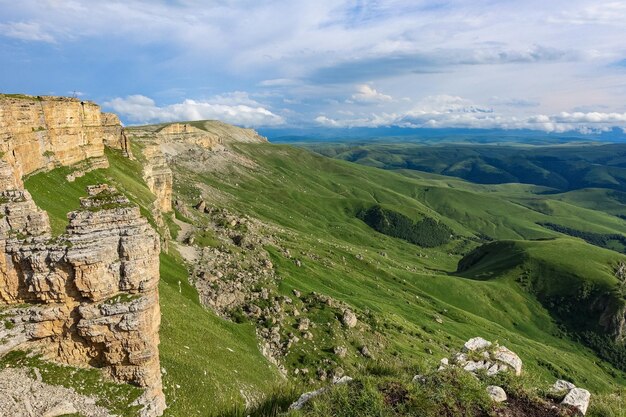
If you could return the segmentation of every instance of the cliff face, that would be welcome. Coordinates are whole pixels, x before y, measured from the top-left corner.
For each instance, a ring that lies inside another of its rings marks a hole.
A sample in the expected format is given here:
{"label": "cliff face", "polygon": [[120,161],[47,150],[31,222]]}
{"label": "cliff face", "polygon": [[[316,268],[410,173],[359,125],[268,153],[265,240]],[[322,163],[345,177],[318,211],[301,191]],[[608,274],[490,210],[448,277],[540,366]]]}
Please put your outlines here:
{"label": "cliff face", "polygon": [[[47,213],[39,209],[21,182],[22,175],[56,166],[104,160],[104,143],[130,154],[128,143],[117,118],[102,114],[98,106],[72,99],[0,96],[0,150],[4,153],[0,162],[0,319],[0,356],[16,348],[34,350],[53,360],[77,366],[96,366],[117,381],[131,383],[146,389],[139,401],[143,406],[142,417],[161,415],[165,407],[158,354],[160,315],[158,291],[160,246],[158,236],[135,206],[113,188],[105,185],[89,187],[89,196],[81,200],[81,208],[68,214],[69,225],[65,234],[52,240]],[[89,164],[98,167],[103,164]]]}
{"label": "cliff face", "polygon": [[104,145],[108,146],[108,147],[121,150],[126,157],[133,158],[132,152],[130,148],[130,143],[127,137],[119,119],[116,114],[102,112],[103,139]]}
{"label": "cliff face", "polygon": [[160,315],[158,297],[160,239],[141,215],[138,207],[131,205],[127,199],[108,186],[90,187],[88,198],[81,200],[81,209],[70,213],[67,234],[51,241],[47,215],[36,207],[26,190],[7,190],[0,192],[0,212],[5,214],[0,224],[0,247],[5,250],[0,265],[0,305],[4,305],[3,316],[11,325],[0,331],[4,343],[0,345],[0,355],[15,348],[31,348],[43,353],[49,358],[73,365],[84,366],[89,365],[101,368],[117,381],[132,383],[147,389],[143,399],[145,416],[160,414],[164,408],[158,352]]}
{"label": "cliff face", "polygon": [[172,193],[173,179],[172,172],[168,165],[165,157],[158,145],[147,145],[143,151],[143,155],[146,159],[146,163],[144,166],[144,180],[153,194],[157,197],[155,203],[157,209],[164,213],[172,211]]}
{"label": "cliff face", "polygon": [[102,113],[99,106],[90,102],[84,102],[77,99],[60,97],[40,97],[0,95],[0,150],[4,159],[12,166],[17,178],[42,169],[49,169],[59,165],[71,165],[92,158],[104,158],[104,144],[123,150],[128,154],[128,144],[117,116]]}

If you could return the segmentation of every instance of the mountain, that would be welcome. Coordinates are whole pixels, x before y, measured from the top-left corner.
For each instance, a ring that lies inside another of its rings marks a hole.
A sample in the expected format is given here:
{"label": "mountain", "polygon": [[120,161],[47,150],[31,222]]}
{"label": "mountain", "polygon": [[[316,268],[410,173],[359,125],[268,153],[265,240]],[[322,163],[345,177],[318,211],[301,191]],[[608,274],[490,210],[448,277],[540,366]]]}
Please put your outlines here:
{"label": "mountain", "polygon": [[[256,132],[209,120],[124,128],[106,123],[96,107],[71,99],[53,120],[45,114],[26,119],[19,113],[51,98],[11,97],[0,114],[4,166],[5,260],[0,288],[2,335],[14,335],[15,345],[0,345],[2,374],[13,383],[0,386],[0,392],[13,394],[11,386],[33,386],[48,399],[35,402],[45,412],[59,404],[60,391],[80,415],[158,415],[162,409],[135,404],[136,398],[162,390],[166,416],[321,415],[443,415],[554,416],[572,411],[562,393],[548,392],[556,380],[565,379],[582,388],[567,394],[591,391],[590,416],[619,416],[624,408],[625,359],[624,338],[624,247],[619,237],[626,237],[624,202],[615,188],[554,188],[539,184],[480,184],[423,170],[379,168],[327,157],[302,148],[272,144]],[[499,406],[490,399],[486,385],[504,388],[509,401]],[[286,411],[302,392],[320,389],[300,410]],[[589,165],[601,160],[567,148],[564,158],[582,157]],[[41,234],[27,227],[23,214],[31,221],[46,218]],[[555,148],[533,148],[533,159],[556,154]],[[605,151],[605,165],[617,166],[615,152]],[[479,363],[498,372],[463,371]],[[43,316],[55,325],[30,326]],[[80,110],[93,107],[89,124]],[[158,342],[158,361],[147,354]],[[157,369],[159,379],[140,379]],[[145,344],[138,347],[133,336],[144,336]],[[575,173],[564,177],[568,184],[577,182]],[[380,213],[372,223],[363,213]],[[69,135],[63,141],[54,139],[60,132]],[[413,238],[433,232],[432,239]],[[81,291],[83,281],[94,284]]]}
{"label": "mountain", "polygon": [[445,144],[428,146],[413,144],[388,143],[382,144],[354,144],[346,143],[338,144],[306,145],[311,149],[324,155],[386,169],[405,169],[422,171],[461,178],[475,183],[488,184],[520,183],[544,186],[560,191],[568,191],[586,188],[605,188],[615,190],[623,193],[626,189],[626,144],[611,144],[593,145],[570,142],[563,145],[533,146]]}

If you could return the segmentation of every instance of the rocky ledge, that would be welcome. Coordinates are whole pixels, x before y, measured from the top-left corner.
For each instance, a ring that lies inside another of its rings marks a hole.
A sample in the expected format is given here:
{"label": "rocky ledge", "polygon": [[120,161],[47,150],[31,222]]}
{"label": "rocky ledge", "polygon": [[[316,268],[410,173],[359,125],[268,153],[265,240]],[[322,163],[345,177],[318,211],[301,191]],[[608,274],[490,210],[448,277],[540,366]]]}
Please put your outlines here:
{"label": "rocky ledge", "polygon": [[[0,199],[0,247],[5,254],[0,259],[0,305],[3,321],[0,327],[0,355],[17,348],[42,353],[45,358],[77,366],[94,366],[100,368],[115,381],[130,383],[146,389],[140,401],[143,406],[142,416],[161,415],[165,407],[158,354],[160,315],[158,297],[160,240],[138,209],[112,187],[103,185],[89,188],[89,196],[81,200],[81,209],[68,214],[70,223],[65,234],[56,239],[51,239],[47,215],[36,207],[27,191],[18,189],[1,191]],[[11,184],[10,178],[1,182]]]}

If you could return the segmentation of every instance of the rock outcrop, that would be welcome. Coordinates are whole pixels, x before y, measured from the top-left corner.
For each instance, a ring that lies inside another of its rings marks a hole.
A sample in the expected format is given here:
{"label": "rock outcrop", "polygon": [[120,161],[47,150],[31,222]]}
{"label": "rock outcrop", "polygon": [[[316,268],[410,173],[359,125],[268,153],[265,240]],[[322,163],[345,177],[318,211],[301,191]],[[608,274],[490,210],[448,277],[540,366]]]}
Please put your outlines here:
{"label": "rock outcrop", "polygon": [[37,350],[48,358],[78,366],[92,365],[102,369],[116,381],[132,383],[147,389],[142,400],[145,416],[161,415],[164,407],[158,352],[160,316],[158,297],[159,267],[159,239],[137,207],[130,204],[126,198],[108,186],[90,187],[89,196],[81,201],[81,209],[69,214],[70,223],[66,234],[51,241],[47,215],[36,207],[26,190],[5,190],[0,193],[0,211],[6,215],[0,220],[0,247],[4,249],[0,264],[0,304],[5,322],[0,332],[0,355],[16,348]]}
{"label": "rock outcrop", "polygon": [[121,150],[124,155],[129,158],[133,158],[132,152],[130,146],[130,142],[127,137],[119,119],[117,115],[113,113],[108,113],[102,112],[103,139],[104,145],[112,148]]}
{"label": "rock outcrop", "polygon": [[172,197],[173,175],[164,155],[158,145],[148,145],[142,151],[143,155],[146,160],[143,173],[145,181],[149,188],[156,197],[155,206],[160,212],[165,213],[172,211]]}
{"label": "rock outcrop", "polygon": [[0,152],[5,160],[12,166],[16,179],[39,170],[52,168],[58,165],[72,165],[93,158],[103,158],[105,144],[122,149],[124,140],[120,138],[123,134],[119,120],[110,116],[103,116],[99,106],[93,103],[72,98],[56,97],[38,97],[15,95],[0,95]]}
{"label": "rock outcrop", "polygon": [[518,355],[503,346],[495,345],[488,341],[480,337],[469,339],[464,345],[462,351],[457,353],[450,359],[444,358],[441,363],[441,367],[452,366],[459,367],[469,372],[475,373],[481,370],[485,371],[487,375],[491,376],[503,372],[511,371],[516,375],[521,375],[522,369],[522,361]]}

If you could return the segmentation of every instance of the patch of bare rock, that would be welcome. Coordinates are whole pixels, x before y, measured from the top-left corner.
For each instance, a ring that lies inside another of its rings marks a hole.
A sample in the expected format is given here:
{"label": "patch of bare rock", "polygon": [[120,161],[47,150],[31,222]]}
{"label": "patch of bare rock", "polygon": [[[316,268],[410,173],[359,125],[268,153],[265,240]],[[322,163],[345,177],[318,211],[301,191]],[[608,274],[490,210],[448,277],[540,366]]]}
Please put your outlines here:
{"label": "patch of bare rock", "polygon": [[[550,390],[554,398],[559,400],[558,405],[550,401],[540,402],[531,402],[522,398],[509,397],[503,387],[490,385],[486,387],[487,394],[494,402],[504,404],[505,408],[500,409],[497,415],[503,417],[530,416],[545,417],[552,416],[560,416],[562,412],[572,412],[579,415],[585,415],[589,406],[591,395],[587,390],[577,387],[569,381],[559,380],[554,383]],[[476,337],[467,341],[461,350],[449,358],[443,358],[440,362],[439,371],[451,367],[460,368],[472,374],[479,379],[493,376],[505,372],[519,377],[522,373],[523,362],[517,354],[505,347],[487,340],[480,337]],[[412,381],[418,383],[424,378],[417,374]],[[519,409],[523,410],[524,415],[518,413]]]}
{"label": "patch of bare rock", "polygon": [[72,389],[47,384],[36,378],[30,376],[28,370],[21,368],[7,368],[0,371],[0,417],[57,417],[76,414],[92,417],[112,417],[107,409],[97,405],[96,398],[78,394]]}

